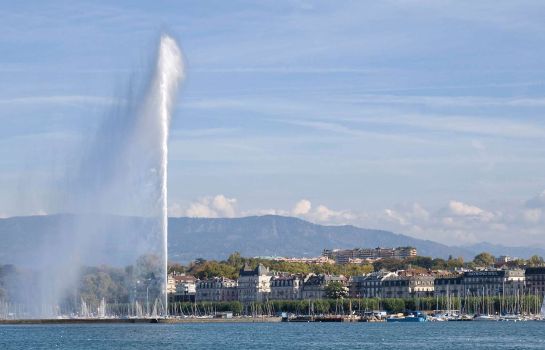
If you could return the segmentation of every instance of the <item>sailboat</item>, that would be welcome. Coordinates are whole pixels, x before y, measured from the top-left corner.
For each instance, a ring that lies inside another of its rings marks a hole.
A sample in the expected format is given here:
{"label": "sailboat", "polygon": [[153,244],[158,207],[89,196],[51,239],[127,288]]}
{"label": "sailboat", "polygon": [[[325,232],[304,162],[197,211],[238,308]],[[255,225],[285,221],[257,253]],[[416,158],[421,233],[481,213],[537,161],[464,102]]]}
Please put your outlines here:
{"label": "sailboat", "polygon": [[500,319],[494,315],[491,314],[490,309],[491,309],[490,300],[486,298],[488,295],[488,293],[485,293],[485,287],[483,287],[482,292],[482,314],[478,313],[474,316],[473,321],[497,321]]}
{"label": "sailboat", "polygon": [[545,322],[545,296],[544,296],[540,310],[540,313],[534,316],[533,319],[533,320],[541,322]]}

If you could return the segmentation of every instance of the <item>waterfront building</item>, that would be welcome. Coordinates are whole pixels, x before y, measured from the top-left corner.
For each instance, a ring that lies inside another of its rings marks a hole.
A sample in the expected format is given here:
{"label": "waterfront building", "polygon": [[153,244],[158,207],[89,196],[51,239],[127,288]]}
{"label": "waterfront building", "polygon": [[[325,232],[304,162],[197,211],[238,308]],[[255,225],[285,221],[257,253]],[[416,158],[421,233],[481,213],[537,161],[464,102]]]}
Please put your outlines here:
{"label": "waterfront building", "polygon": [[310,275],[303,284],[302,295],[302,299],[322,299],[326,298],[326,288],[329,283],[334,282],[340,282],[346,287],[348,283],[348,279],[342,275],[338,276],[332,275],[321,274],[319,275]]}
{"label": "waterfront building", "polygon": [[360,276],[355,276],[351,278],[349,288],[349,293],[350,297],[355,298],[382,298],[382,292],[383,280],[388,277],[392,276],[396,276],[396,272],[380,271],[377,272],[373,272],[366,275]]}
{"label": "waterfront building", "polygon": [[510,269],[505,271],[505,275],[504,280],[503,291],[504,295],[521,295],[525,292],[526,283],[525,270],[521,269]]}
{"label": "waterfront building", "polygon": [[467,296],[490,296],[513,295],[520,294],[524,290],[525,284],[525,274],[524,270],[514,269],[516,270],[495,270],[475,271],[465,272],[463,275],[463,283],[465,290]]}
{"label": "waterfront building", "polygon": [[324,249],[322,255],[323,256],[333,260],[339,264],[346,264],[352,261],[356,261],[360,262],[365,261],[371,261],[384,258],[390,258],[403,260],[410,257],[417,256],[417,249],[410,247],[386,248],[378,247],[376,248],[366,248],[344,249],[336,249],[332,250],[328,249]]}
{"label": "waterfront building", "polygon": [[525,273],[526,287],[530,294],[536,295],[543,296],[545,295],[545,267],[527,267]]}
{"label": "waterfront building", "polygon": [[385,298],[401,298],[422,297],[433,296],[434,288],[434,276],[427,274],[414,273],[405,271],[401,271],[396,275],[389,276],[383,279],[382,286],[382,296]]}
{"label": "waterfront building", "polygon": [[270,281],[270,290],[271,290],[269,299],[274,300],[296,300],[301,298],[302,287],[304,279],[300,275],[284,274],[280,274],[272,277]]}
{"label": "waterfront building", "polygon": [[196,279],[194,276],[186,275],[175,275],[174,277],[176,284],[175,292],[172,296],[171,300],[176,302],[180,302],[184,301],[191,302],[195,301],[196,293]]}
{"label": "waterfront building", "polygon": [[238,300],[237,286],[237,282],[233,280],[223,277],[215,277],[210,279],[198,281],[196,287],[196,301],[216,301],[220,302],[229,301],[234,301]]}
{"label": "waterfront building", "polygon": [[463,274],[456,274],[454,275],[447,275],[435,277],[434,282],[434,295],[441,297],[447,296],[458,297],[465,295],[465,288],[463,282]]}
{"label": "waterfront building", "polygon": [[173,302],[184,301],[194,301],[196,292],[196,277],[189,275],[176,273],[172,273],[167,275],[167,294],[169,301]]}
{"label": "waterfront building", "polygon": [[238,300],[243,303],[260,302],[267,301],[271,291],[271,287],[270,283],[272,276],[268,268],[260,264],[255,269],[251,269],[247,264],[240,271],[238,282]]}

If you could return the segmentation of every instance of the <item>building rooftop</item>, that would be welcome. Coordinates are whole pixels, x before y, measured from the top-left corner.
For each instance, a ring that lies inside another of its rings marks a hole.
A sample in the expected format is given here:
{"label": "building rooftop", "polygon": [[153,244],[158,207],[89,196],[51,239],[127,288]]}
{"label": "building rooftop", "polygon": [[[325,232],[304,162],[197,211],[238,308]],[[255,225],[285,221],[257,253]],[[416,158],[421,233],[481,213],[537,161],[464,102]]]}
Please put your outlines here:
{"label": "building rooftop", "polygon": [[240,270],[240,276],[256,276],[269,275],[270,273],[269,269],[260,263],[255,269],[252,269],[248,264],[244,264],[246,265]]}

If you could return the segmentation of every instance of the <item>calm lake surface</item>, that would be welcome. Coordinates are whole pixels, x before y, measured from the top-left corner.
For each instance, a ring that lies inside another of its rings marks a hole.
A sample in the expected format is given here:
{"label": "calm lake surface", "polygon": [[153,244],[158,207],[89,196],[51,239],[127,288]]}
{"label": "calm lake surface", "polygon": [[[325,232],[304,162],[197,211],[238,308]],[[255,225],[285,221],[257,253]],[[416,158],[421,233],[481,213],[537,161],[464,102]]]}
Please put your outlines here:
{"label": "calm lake surface", "polygon": [[210,324],[111,324],[89,325],[0,325],[0,349],[174,349],[373,349],[545,349],[545,322],[439,322],[418,324],[402,323],[375,324],[371,323],[232,323]]}

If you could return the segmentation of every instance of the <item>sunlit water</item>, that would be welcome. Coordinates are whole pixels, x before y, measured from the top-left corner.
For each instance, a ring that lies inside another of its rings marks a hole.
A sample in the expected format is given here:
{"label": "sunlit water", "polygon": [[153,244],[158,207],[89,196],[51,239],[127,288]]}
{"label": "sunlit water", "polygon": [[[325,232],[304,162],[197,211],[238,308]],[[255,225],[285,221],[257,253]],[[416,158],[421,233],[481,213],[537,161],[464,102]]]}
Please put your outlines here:
{"label": "sunlit water", "polygon": [[533,322],[510,323],[504,322],[479,323],[475,322],[448,322],[442,323],[410,324],[383,324],[361,323],[346,324],[296,323],[230,323],[208,324],[142,324],[88,325],[18,325],[0,326],[0,349],[212,349],[401,349],[545,349],[545,323]]}

